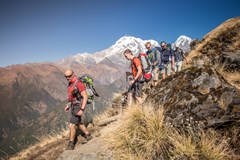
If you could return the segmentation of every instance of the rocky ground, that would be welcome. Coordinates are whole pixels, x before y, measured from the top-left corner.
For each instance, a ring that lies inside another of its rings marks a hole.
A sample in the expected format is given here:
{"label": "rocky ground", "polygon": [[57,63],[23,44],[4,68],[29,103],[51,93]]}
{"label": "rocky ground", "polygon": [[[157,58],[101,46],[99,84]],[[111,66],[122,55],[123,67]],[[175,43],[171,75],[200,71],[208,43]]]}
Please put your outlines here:
{"label": "rocky ground", "polygon": [[91,140],[86,144],[81,144],[81,140],[79,140],[79,142],[76,146],[74,150],[66,150],[56,159],[59,160],[108,160],[112,159],[111,156],[111,152],[108,151],[105,146],[107,137],[107,133],[112,132],[117,126],[114,124],[117,122],[112,122],[112,123],[102,127],[101,129],[95,131],[93,135],[93,139]]}

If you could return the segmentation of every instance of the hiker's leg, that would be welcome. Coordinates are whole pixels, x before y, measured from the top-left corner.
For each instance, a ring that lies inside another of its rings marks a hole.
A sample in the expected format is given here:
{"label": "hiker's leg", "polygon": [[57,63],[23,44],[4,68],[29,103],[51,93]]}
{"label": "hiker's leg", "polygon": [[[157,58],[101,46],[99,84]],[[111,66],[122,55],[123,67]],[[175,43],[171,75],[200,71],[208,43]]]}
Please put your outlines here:
{"label": "hiker's leg", "polygon": [[76,127],[78,127],[74,124],[70,123],[69,127],[70,129],[70,135],[69,133],[70,137],[70,141],[73,142],[74,142],[75,137],[76,133]]}
{"label": "hiker's leg", "polygon": [[136,90],[135,95],[137,96],[135,96],[138,103],[141,104],[143,103],[142,94],[142,90],[144,83],[145,82],[135,82],[137,83],[136,86]]}
{"label": "hiker's leg", "polygon": [[171,75],[172,70],[171,65],[171,63],[168,63],[166,66],[166,74],[167,76]]}
{"label": "hiker's leg", "polygon": [[156,86],[159,78],[159,68],[157,66],[153,71],[154,77],[154,81],[153,79],[154,83],[153,85]]}
{"label": "hiker's leg", "polygon": [[69,127],[70,129],[70,141],[71,141],[73,142],[75,138],[77,129],[78,127],[78,125],[81,121],[81,117],[77,116],[76,114],[79,110],[79,105],[75,105],[77,106],[73,106],[71,109],[71,115]]}
{"label": "hiker's leg", "polygon": [[68,139],[70,142],[71,132],[70,125],[71,123],[68,124],[69,132],[69,139]]}
{"label": "hiker's leg", "polygon": [[129,107],[130,106],[132,105],[133,97],[133,93],[129,92],[128,95],[128,103],[127,101]]}
{"label": "hiker's leg", "polygon": [[166,70],[165,65],[164,65],[162,70],[160,71],[162,75],[162,80],[166,78]]}
{"label": "hiker's leg", "polygon": [[90,134],[89,133],[89,132],[84,124],[80,123],[79,125],[79,129],[86,135]]}
{"label": "hiker's leg", "polygon": [[178,72],[182,70],[182,67],[183,61],[179,61],[178,64]]}
{"label": "hiker's leg", "polygon": [[86,126],[82,123],[79,124],[79,129],[84,133],[83,137],[86,138],[80,142],[83,144],[84,144],[88,142],[88,141],[92,139],[92,137],[89,131],[88,131]]}

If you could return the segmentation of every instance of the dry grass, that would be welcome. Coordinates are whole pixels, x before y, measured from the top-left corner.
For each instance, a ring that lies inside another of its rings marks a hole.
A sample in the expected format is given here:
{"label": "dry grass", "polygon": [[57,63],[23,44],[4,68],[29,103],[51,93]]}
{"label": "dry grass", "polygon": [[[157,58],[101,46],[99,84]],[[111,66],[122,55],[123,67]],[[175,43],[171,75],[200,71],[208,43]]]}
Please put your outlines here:
{"label": "dry grass", "polygon": [[159,157],[161,155],[165,153],[168,147],[167,136],[167,130],[163,124],[164,115],[162,110],[155,111],[153,106],[150,104],[144,106],[134,105],[126,109],[126,111],[121,119],[118,129],[114,133],[110,133],[107,137],[107,141],[108,141],[116,156],[115,159],[151,159],[155,157]]}
{"label": "dry grass", "polygon": [[42,154],[43,150],[50,150],[51,147],[49,145],[53,144],[53,143],[61,140],[66,136],[68,131],[64,128],[65,129],[61,129],[61,131],[55,131],[51,133],[53,134],[43,136],[38,138],[37,138],[39,142],[34,145],[31,146],[26,149],[25,149],[16,155],[10,158],[10,160],[30,159],[35,159],[34,156],[40,156],[37,154]]}
{"label": "dry grass", "polygon": [[176,159],[174,158],[184,156],[189,158],[190,159],[197,159],[198,156],[196,151],[197,149],[197,144],[193,139],[192,137],[187,135],[181,134],[176,130],[175,129],[171,129],[171,133],[170,131],[168,137],[170,141],[170,143],[174,146],[170,151],[172,159]]}
{"label": "dry grass", "polygon": [[[230,19],[224,22],[206,35],[203,38],[196,47],[195,49],[191,51],[187,57],[190,60],[192,60],[200,56],[207,51],[208,53],[206,54],[211,54],[208,52],[216,52],[220,47],[217,45],[223,46],[221,45],[226,44],[221,38],[222,37],[226,36],[224,35],[228,35],[231,36],[226,39],[230,40],[231,39],[232,44],[227,46],[230,48],[227,50],[232,51],[230,50],[235,51],[237,47],[239,50],[240,48],[239,40],[240,32],[239,34],[240,17],[238,17],[236,18]],[[236,31],[236,35],[232,37],[232,33],[234,29]],[[215,47],[213,46],[217,47],[213,50],[211,50]],[[215,43],[215,42],[219,42],[220,43]]]}
{"label": "dry grass", "polygon": [[157,110],[150,104],[147,105],[141,106],[135,105],[129,108],[124,112],[123,116],[117,125],[118,125],[117,129],[113,132],[108,134],[106,138],[106,142],[109,149],[113,151],[114,159],[128,159],[132,160],[139,159],[137,160],[154,159],[179,159],[184,158],[196,160],[201,159],[221,160],[226,159],[230,159],[234,157],[233,151],[230,148],[226,139],[222,138],[224,137],[219,138],[218,134],[214,131],[208,132],[191,133],[191,135],[182,133],[173,128],[168,127],[164,122],[164,113],[163,109]]}
{"label": "dry grass", "polygon": [[212,131],[206,133],[202,132],[201,133],[199,144],[200,149],[202,156],[206,158],[206,159],[217,160],[228,160],[233,159],[234,155],[233,153],[229,148],[229,146],[227,140],[218,136],[217,136],[216,132]]}
{"label": "dry grass", "polygon": [[214,67],[220,75],[222,75],[223,78],[229,83],[233,86],[234,86],[240,90],[240,73],[236,71],[234,72],[226,72],[225,70],[225,66],[224,64],[222,65],[215,65]]}

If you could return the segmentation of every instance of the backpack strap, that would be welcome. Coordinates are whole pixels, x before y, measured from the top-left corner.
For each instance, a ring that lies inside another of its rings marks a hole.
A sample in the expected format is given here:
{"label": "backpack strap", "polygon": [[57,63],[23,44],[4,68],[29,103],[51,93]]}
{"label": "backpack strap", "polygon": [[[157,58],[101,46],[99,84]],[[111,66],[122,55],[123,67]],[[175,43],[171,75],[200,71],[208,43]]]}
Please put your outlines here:
{"label": "backpack strap", "polygon": [[[154,51],[153,49],[154,53],[154,57],[155,61],[159,62],[157,64],[157,66],[160,62],[161,64],[161,51],[157,48],[154,47]],[[158,54],[160,55],[157,55]]]}
{"label": "backpack strap", "polygon": [[76,94],[77,101],[76,99],[75,103],[82,103],[82,97],[77,87],[77,82],[78,84],[79,80],[78,78],[74,83],[74,90],[76,91],[77,95]]}

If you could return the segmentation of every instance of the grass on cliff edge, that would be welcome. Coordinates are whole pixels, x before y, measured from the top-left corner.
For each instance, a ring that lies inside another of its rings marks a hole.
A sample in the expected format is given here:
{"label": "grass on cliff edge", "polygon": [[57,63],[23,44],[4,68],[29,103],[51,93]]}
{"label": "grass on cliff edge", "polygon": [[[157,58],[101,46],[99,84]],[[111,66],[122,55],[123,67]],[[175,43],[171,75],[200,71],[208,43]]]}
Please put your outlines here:
{"label": "grass on cliff edge", "polygon": [[[196,133],[193,134],[197,134],[193,136],[184,134],[179,132],[174,128],[172,128],[164,124],[164,110],[160,107],[156,107],[161,109],[155,110],[152,104],[147,104],[142,106],[137,105],[127,108],[118,124],[117,128],[114,133],[109,133],[106,138],[106,143],[109,149],[113,151],[114,159],[130,159],[134,160],[157,159],[177,159],[181,158],[194,159],[202,159],[200,158],[215,160],[232,159],[234,155],[228,144],[226,139],[217,137],[219,136],[213,131]],[[198,139],[193,137],[199,137]]]}
{"label": "grass on cliff edge", "polygon": [[[23,150],[14,156],[13,156],[8,159],[13,160],[19,160],[23,159],[27,160],[34,159],[46,159],[44,158],[50,159],[56,159],[56,158],[63,150],[61,149],[65,147],[62,146],[62,144],[66,144],[62,142],[65,141],[68,130],[64,128],[60,131],[54,132],[52,132],[52,134],[47,135],[37,138],[39,142]],[[44,157],[44,154],[48,156],[46,157]],[[48,152],[53,152],[51,153],[46,153]]]}

